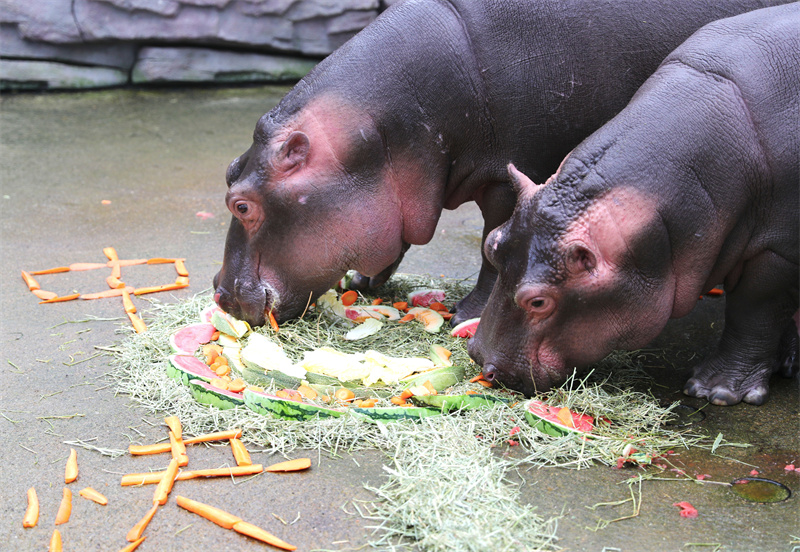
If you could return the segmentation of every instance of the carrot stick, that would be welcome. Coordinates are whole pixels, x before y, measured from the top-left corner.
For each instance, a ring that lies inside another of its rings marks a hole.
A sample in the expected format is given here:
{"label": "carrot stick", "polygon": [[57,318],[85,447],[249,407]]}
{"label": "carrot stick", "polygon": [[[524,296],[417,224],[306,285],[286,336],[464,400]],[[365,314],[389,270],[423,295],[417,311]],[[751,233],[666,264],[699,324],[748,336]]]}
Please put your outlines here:
{"label": "carrot stick", "polygon": [[108,261],[111,265],[112,270],[111,275],[113,278],[118,279],[121,277],[121,269],[119,264],[118,261]]}
{"label": "carrot stick", "polygon": [[174,264],[177,259],[171,258],[151,258],[147,260],[147,265],[154,264]]}
{"label": "carrot stick", "polygon": [[159,292],[176,290],[188,287],[188,285],[178,284],[172,283],[174,284],[168,284],[157,286],[137,288],[134,290],[134,294],[138,296],[139,295]]}
{"label": "carrot stick", "polygon": [[405,323],[415,319],[415,315],[413,314],[406,314],[406,315],[399,319],[398,322],[403,323]]}
{"label": "carrot stick", "polygon": [[92,270],[102,268],[106,268],[108,264],[104,263],[74,263],[70,264],[68,268],[72,271],[79,271]]}
{"label": "carrot stick", "polygon": [[60,273],[71,271],[69,267],[63,266],[65,267],[59,267],[48,269],[30,272],[31,275],[42,275]]}
{"label": "carrot stick", "polygon": [[127,542],[134,542],[138,540],[142,537],[142,534],[149,523],[152,519],[159,505],[155,503],[152,507],[136,525],[127,533],[126,538]]}
{"label": "carrot stick", "polygon": [[132,552],[144,541],[146,537],[140,537],[132,542],[128,545],[119,551],[122,552]]}
{"label": "carrot stick", "polygon": [[374,305],[380,305],[383,303],[383,299],[381,298],[374,298],[371,304]]}
{"label": "carrot stick", "polygon": [[482,372],[480,373],[469,380],[470,383],[473,383],[478,382],[485,379],[483,374]]}
{"label": "carrot stick", "polygon": [[241,521],[234,524],[233,529],[238,532],[276,547],[291,551],[296,550],[296,546],[289,544],[268,532],[256,526],[244,521]]}
{"label": "carrot stick", "polygon": [[70,483],[76,480],[78,476],[77,451],[72,447],[67,461],[65,469],[65,482]]}
{"label": "carrot stick", "polygon": [[[183,441],[185,445],[193,444],[203,442],[222,440],[228,440],[232,438],[240,438],[242,435],[242,431],[239,429],[211,433],[185,439]],[[150,445],[130,445],[128,450],[131,455],[145,455],[162,453],[171,451],[171,447],[169,443],[159,443]]]}
{"label": "carrot stick", "polygon": [[173,458],[170,463],[161,480],[154,491],[153,503],[162,505],[166,504],[170,492],[174,484],[179,468],[177,459]]}
{"label": "carrot stick", "polygon": [[176,259],[174,264],[176,271],[179,276],[188,277],[189,275],[188,271],[185,266],[184,259]]}
{"label": "carrot stick", "polygon": [[126,287],[125,283],[119,280],[119,275],[113,274],[105,279],[110,289],[122,289]]}
{"label": "carrot stick", "polygon": [[[259,464],[255,464],[248,466],[240,466],[224,468],[219,468],[195,470],[186,470],[179,472],[175,480],[180,481],[198,478],[213,477],[220,477],[254,475],[264,471],[263,465]],[[166,472],[161,470],[160,472],[140,473],[127,474],[122,477],[121,482],[121,486],[135,486],[159,483]]]}
{"label": "carrot stick", "polygon": [[268,317],[271,328],[277,333],[279,331],[279,327],[276,319],[271,309],[268,313]]}
{"label": "carrot stick", "polygon": [[716,288],[712,288],[705,293],[705,295],[712,296],[720,296],[724,295],[724,291],[720,289]]}
{"label": "carrot stick", "polygon": [[35,290],[31,290],[33,294],[40,299],[45,301],[53,299],[59,296],[56,293],[39,289]]}
{"label": "carrot stick", "polygon": [[138,265],[147,264],[147,259],[132,259],[128,260],[123,260],[107,261],[106,266],[113,269],[113,266],[116,265],[120,267],[124,267]]}
{"label": "carrot stick", "polygon": [[188,458],[185,446],[182,440],[177,438],[172,430],[169,431],[169,436],[171,447],[172,457],[178,461],[179,468],[188,465]]}
{"label": "carrot stick", "polygon": [[23,270],[21,271],[23,280],[24,280],[30,291],[38,290],[40,287],[37,281],[27,272]]}
{"label": "carrot stick", "polygon": [[189,284],[189,278],[187,277],[182,276],[178,276],[175,281],[174,284],[188,286]]}
{"label": "carrot stick", "polygon": [[64,296],[56,297],[52,299],[44,300],[39,302],[39,304],[63,302],[74,300],[79,298],[81,294],[73,294]]}
{"label": "carrot stick", "polygon": [[35,527],[38,521],[39,513],[39,503],[35,488],[31,487],[27,492],[28,505],[23,520],[23,527],[28,528]]}
{"label": "carrot stick", "polygon": [[107,505],[108,501],[106,497],[97,491],[90,487],[87,487],[79,491],[79,495],[86,499],[91,500],[101,505]]}
{"label": "carrot stick", "polygon": [[103,249],[103,253],[107,256],[110,261],[118,261],[119,259],[118,255],[114,247],[107,247]]}
{"label": "carrot stick", "polygon": [[127,313],[128,316],[133,326],[137,333],[142,333],[146,331],[147,327],[143,320],[140,317],[133,313]]}
{"label": "carrot stick", "polygon": [[48,551],[51,552],[62,552],[63,548],[61,535],[58,529],[54,529],[54,531],[50,539]]}
{"label": "carrot stick", "polygon": [[111,289],[101,292],[86,294],[81,294],[80,298],[84,300],[102,299],[105,298],[118,297],[122,295],[122,290],[125,289],[130,293],[131,293],[135,290],[129,286],[125,288]]}
{"label": "carrot stick", "polygon": [[177,416],[169,416],[164,419],[165,423],[174,434],[177,439],[182,439],[182,426],[180,421]]}
{"label": "carrot stick", "polygon": [[234,525],[243,519],[218,508],[181,496],[177,496],[176,501],[179,506],[189,511],[207,519],[226,529],[232,529]]}
{"label": "carrot stick", "polygon": [[127,289],[123,289],[122,295],[123,305],[125,312],[129,314],[133,314],[137,312],[137,310],[130,297],[130,293]]}
{"label": "carrot stick", "polygon": [[242,441],[236,438],[230,440],[231,449],[234,457],[238,466],[248,466],[252,465],[252,463],[250,455]]}
{"label": "carrot stick", "polygon": [[265,468],[265,471],[274,472],[282,472],[299,471],[307,469],[311,466],[311,460],[308,458],[300,458],[292,460],[286,461],[274,464]]}
{"label": "carrot stick", "polygon": [[63,524],[69,521],[72,509],[72,492],[66,487],[64,487],[61,501],[55,520],[55,525]]}

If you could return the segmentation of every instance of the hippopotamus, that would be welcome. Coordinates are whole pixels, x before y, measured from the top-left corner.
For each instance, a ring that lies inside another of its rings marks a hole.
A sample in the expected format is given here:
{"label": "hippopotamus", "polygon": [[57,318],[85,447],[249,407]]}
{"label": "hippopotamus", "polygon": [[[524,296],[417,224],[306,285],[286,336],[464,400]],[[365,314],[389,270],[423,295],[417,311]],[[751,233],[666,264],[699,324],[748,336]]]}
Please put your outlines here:
{"label": "hippopotamus", "polygon": [[484,253],[500,274],[469,349],[488,380],[531,395],[564,381],[570,373],[597,361],[617,349],[635,350],[649,344],[662,330],[669,319],[688,315],[701,295],[722,283],[725,291],[725,324],[718,347],[695,368],[683,392],[721,406],[743,402],[759,405],[766,401],[770,376],[781,366],[788,376],[796,372],[800,215],[798,210],[800,141],[800,3],[754,11],[708,24],[671,52],[620,113],[575,148],[543,185],[537,185],[511,164],[508,169],[520,196],[511,219],[487,236]]}
{"label": "hippopotamus", "polygon": [[[478,2],[471,0],[410,0],[396,4],[320,63],[257,122],[251,147],[228,167],[226,203],[233,215],[225,246],[223,266],[214,279],[215,297],[222,309],[254,325],[262,325],[269,312],[280,322],[300,315],[315,298],[335,285],[349,269],[358,271],[354,287],[377,286],[389,279],[410,244],[426,244],[433,236],[441,212],[475,200],[482,212],[485,226],[482,238],[512,215],[516,199],[504,168],[510,158],[532,178],[547,178],[574,146],[623,108],[632,95],[671,50],[707,22],[777,3],[783,0],[728,0],[721,2],[622,0],[609,4],[590,0],[505,0]],[[474,290],[456,306],[452,324],[480,315],[497,275],[492,265],[484,261]]]}

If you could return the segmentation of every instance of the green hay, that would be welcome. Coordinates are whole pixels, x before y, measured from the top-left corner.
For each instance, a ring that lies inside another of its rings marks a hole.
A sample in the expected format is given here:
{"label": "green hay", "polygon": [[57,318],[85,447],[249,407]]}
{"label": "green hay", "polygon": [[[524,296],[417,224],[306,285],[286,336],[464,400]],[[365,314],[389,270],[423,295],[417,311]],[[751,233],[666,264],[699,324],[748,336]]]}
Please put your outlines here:
{"label": "green hay", "polygon": [[[597,463],[614,466],[626,445],[633,444],[639,451],[656,455],[666,450],[710,445],[704,437],[665,427],[672,407],[662,408],[652,396],[630,389],[630,382],[644,377],[635,354],[614,355],[601,363],[584,379],[571,378],[565,385],[538,398],[545,402],[613,420],[612,424],[598,426],[592,439],[573,434],[555,438],[536,431],[524,421],[524,399],[510,406],[471,410],[426,419],[378,424],[348,416],[299,422],[258,415],[246,408],[220,410],[198,404],[187,389],[165,375],[170,352],[169,337],[179,327],[198,321],[198,312],[212,302],[209,292],[173,305],[153,302],[146,333],[137,334],[125,327],[126,336],[115,352],[113,376],[119,392],[128,394],[151,412],[180,416],[186,434],[196,434],[241,427],[245,439],[270,452],[288,455],[299,448],[333,456],[365,449],[382,450],[390,461],[385,485],[371,489],[377,497],[374,503],[356,505],[362,515],[376,522],[374,546],[415,546],[421,550],[551,550],[556,548],[556,521],[540,518],[531,507],[518,503],[519,487],[505,478],[508,471],[553,466],[581,469]],[[427,356],[432,342],[451,349],[453,362],[467,367],[468,377],[479,372],[467,355],[466,340],[450,337],[447,331],[429,335],[418,323],[388,324],[374,336],[353,343],[342,339],[348,328],[344,322],[333,321],[310,309],[302,318],[282,325],[278,337],[290,358],[300,361],[303,351],[327,345],[347,353],[374,349],[391,356]],[[380,293],[386,301],[404,300],[411,289],[425,287],[447,289],[448,305],[458,300],[468,290],[459,282],[396,275]],[[463,382],[450,392],[462,393],[471,388],[508,397],[508,392]],[[512,456],[498,455],[497,450],[510,450],[510,439],[518,443]],[[258,332],[271,333],[270,329],[258,328]]]}

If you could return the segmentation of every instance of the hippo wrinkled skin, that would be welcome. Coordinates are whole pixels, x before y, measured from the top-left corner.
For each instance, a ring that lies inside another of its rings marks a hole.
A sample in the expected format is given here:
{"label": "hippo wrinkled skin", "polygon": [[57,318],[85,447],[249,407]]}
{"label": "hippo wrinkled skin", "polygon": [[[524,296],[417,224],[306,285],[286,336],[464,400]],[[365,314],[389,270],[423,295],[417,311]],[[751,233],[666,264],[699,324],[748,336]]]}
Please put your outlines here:
{"label": "hippo wrinkled skin", "polygon": [[[618,112],[669,51],[706,22],[777,3],[782,0],[728,0],[721,2],[622,0],[614,2],[546,0],[410,0],[394,5],[315,68],[257,123],[251,147],[229,165],[227,204],[233,215],[226,243],[223,266],[214,280],[216,302],[225,310],[255,325],[263,324],[268,310],[280,321],[300,315],[308,303],[336,284],[348,269],[357,270],[356,287],[381,285],[392,273],[410,244],[426,244],[432,237],[442,209],[453,209],[466,201],[477,201],[485,220],[484,235],[510,217],[516,200],[504,167],[511,158],[532,178],[547,178],[574,146]],[[480,315],[497,273],[484,259],[475,289],[456,308],[453,324]]]}
{"label": "hippo wrinkled skin", "polygon": [[512,166],[508,167],[521,195],[512,218],[486,238],[485,253],[499,270],[498,280],[469,350],[482,367],[486,379],[532,394],[563,382],[574,367],[595,362],[614,350],[642,348],[660,333],[669,318],[688,315],[701,294],[722,283],[726,292],[725,326],[717,350],[695,369],[683,392],[723,406],[743,402],[759,405],[767,399],[769,377],[779,369],[791,375],[796,372],[800,215],[798,210],[800,139],[800,3],[755,11],[706,25],[669,55],[620,114],[579,145],[544,186],[537,186]]}

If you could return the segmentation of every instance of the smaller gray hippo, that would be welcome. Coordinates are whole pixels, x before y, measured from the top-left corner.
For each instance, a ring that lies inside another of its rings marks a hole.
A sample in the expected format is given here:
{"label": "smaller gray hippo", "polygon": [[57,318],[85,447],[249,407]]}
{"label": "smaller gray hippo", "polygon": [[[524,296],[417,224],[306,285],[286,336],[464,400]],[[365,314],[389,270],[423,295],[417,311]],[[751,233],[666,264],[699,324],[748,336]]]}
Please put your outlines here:
{"label": "smaller gray hippo", "polygon": [[544,186],[537,186],[510,164],[509,172],[520,196],[512,218],[487,236],[484,253],[500,273],[468,351],[483,367],[484,378],[531,395],[563,382],[573,369],[597,361],[616,349],[632,350],[645,346],[661,332],[669,319],[688,315],[701,294],[722,283],[726,292],[725,326],[717,350],[696,367],[683,392],[723,406],[744,402],[759,405],[767,399],[770,375],[779,370],[790,376],[796,372],[800,215],[798,209],[800,181],[800,3],[754,11],[706,25],[671,53],[634,96],[625,109],[574,149]]}

